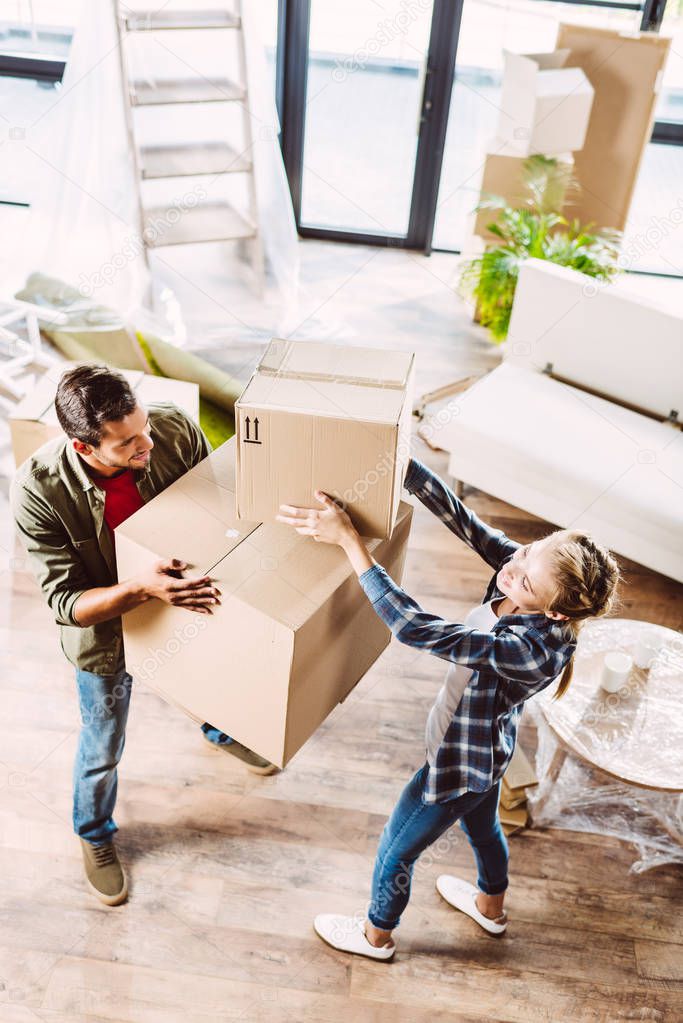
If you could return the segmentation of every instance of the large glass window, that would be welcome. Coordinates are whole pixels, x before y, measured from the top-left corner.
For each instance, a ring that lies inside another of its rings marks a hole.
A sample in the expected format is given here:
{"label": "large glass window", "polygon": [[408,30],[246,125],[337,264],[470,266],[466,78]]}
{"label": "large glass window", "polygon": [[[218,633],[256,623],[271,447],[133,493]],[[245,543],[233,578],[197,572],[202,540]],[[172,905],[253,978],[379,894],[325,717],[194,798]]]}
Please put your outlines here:
{"label": "large glass window", "polygon": [[48,85],[61,81],[69,52],[74,28],[77,22],[82,0],[4,0],[0,0],[0,77],[13,76],[34,79]]}
{"label": "large glass window", "polygon": [[342,4],[332,4],[327,0],[311,0],[302,185],[301,221],[302,225],[376,234],[405,235],[408,229],[418,137],[424,72],[433,6],[431,0],[417,0],[409,5],[402,0],[385,0],[380,4],[359,0],[347,0]]}
{"label": "large glass window", "polygon": [[624,234],[623,250],[628,262],[628,269],[678,276],[683,276],[683,146],[650,144],[645,151]]}

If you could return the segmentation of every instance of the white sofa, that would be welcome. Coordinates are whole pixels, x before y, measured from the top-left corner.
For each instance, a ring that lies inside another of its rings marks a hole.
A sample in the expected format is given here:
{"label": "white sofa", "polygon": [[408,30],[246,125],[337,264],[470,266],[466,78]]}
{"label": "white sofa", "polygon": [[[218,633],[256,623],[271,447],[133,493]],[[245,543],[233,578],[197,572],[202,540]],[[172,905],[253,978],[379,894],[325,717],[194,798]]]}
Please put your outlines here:
{"label": "white sofa", "polygon": [[451,476],[561,526],[586,529],[617,553],[683,582],[683,436],[676,420],[683,420],[683,317],[631,294],[623,284],[602,285],[579,273],[537,260],[529,260],[521,269],[503,363],[449,403],[447,415],[441,412],[436,443],[449,452]]}

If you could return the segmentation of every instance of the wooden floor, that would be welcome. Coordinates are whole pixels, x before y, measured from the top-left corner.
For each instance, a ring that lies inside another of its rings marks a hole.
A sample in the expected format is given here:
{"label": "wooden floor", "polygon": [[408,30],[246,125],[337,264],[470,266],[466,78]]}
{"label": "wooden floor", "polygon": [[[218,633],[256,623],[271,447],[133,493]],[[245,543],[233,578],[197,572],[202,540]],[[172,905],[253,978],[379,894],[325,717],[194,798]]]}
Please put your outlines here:
{"label": "wooden floor", "polygon": [[[624,1020],[673,1021],[683,1018],[681,878],[672,867],[629,875],[635,851],[616,840],[557,830],[530,830],[511,837],[510,927],[501,939],[492,938],[439,900],[433,881],[445,869],[475,879],[471,852],[457,826],[447,849],[424,857],[416,869],[413,898],[398,934],[399,950],[391,965],[346,957],[322,944],[312,932],[311,919],[317,911],[364,912],[377,838],[402,786],[422,761],[424,721],[445,672],[440,661],[393,643],[355,690],[279,776],[263,779],[246,774],[231,758],[206,746],[196,726],[142,687],[135,688],[119,787],[119,848],[131,874],[131,898],[126,906],[106,910],[86,892],[71,823],[70,775],[77,734],[77,708],[71,670],[61,656],[52,622],[13,542],[5,495],[0,503],[0,540],[4,553],[0,628],[2,707],[0,722],[0,1023],[203,1023],[238,1020],[247,1023],[415,1023],[605,1023]],[[368,315],[377,318],[379,302],[387,324],[382,342],[396,346],[418,336],[420,303],[430,328],[420,332],[421,384],[429,387],[496,359],[481,335],[470,334],[466,316],[436,277],[447,264],[436,261],[426,272],[415,258],[391,251],[373,257],[373,280],[364,286]],[[405,587],[429,609],[457,619],[481,598],[489,570],[420,506],[416,509]],[[627,562],[622,614],[681,628],[681,587]],[[542,521],[474,491],[466,499],[479,514],[523,542],[549,529]],[[329,261],[324,285],[331,292],[335,259],[359,260],[358,252],[316,244],[305,249],[316,268]],[[362,287],[356,274],[347,297],[350,317],[362,321]],[[446,462],[416,440],[415,453],[441,472]],[[522,745],[533,753],[534,730],[522,728]],[[406,276],[396,288],[396,266]],[[385,290],[377,291],[383,266]]]}

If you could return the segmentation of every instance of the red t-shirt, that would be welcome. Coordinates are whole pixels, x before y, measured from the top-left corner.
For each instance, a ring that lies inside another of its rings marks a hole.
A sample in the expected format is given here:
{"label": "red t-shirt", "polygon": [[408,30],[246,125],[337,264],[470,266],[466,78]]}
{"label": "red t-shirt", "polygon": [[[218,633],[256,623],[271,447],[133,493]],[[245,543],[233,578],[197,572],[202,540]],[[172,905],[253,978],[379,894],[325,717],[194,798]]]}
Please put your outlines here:
{"label": "red t-shirt", "polygon": [[104,519],[112,531],[121,523],[142,507],[144,503],[137,488],[132,471],[128,469],[112,477],[99,477],[97,483],[105,492]]}

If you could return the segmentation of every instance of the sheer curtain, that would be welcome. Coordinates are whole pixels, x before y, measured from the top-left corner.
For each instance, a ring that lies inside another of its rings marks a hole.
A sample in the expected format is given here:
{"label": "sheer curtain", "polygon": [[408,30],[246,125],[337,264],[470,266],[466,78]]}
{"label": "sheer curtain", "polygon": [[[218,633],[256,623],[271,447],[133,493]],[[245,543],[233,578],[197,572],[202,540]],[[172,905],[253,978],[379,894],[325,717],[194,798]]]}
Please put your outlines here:
{"label": "sheer curtain", "polygon": [[78,288],[83,295],[117,310],[125,318],[145,304],[151,284],[140,237],[136,180],[125,118],[114,4],[105,0],[94,3],[85,0],[80,4],[72,46],[61,86],[54,89],[50,100],[24,127],[25,193],[32,203],[13,266],[27,277],[33,270],[53,275]]}
{"label": "sheer curtain", "polygon": [[[152,280],[142,246],[137,183],[131,140],[127,126],[116,20],[116,0],[70,0],[75,30],[62,84],[48,92],[33,82],[6,79],[20,100],[0,106],[0,113],[22,122],[14,128],[4,190],[31,203],[29,211],[10,211],[13,244],[2,255],[7,271],[5,282],[17,290],[34,271],[53,276],[78,289],[84,298],[115,310],[123,319],[182,343],[186,340],[183,311],[172,289]],[[282,323],[296,312],[299,271],[298,238],[279,144],[277,114],[262,36],[262,7],[242,3],[247,53],[248,101],[253,133],[253,156],[258,216],[267,261],[271,315]],[[220,249],[212,247],[199,264],[209,273],[225,271]]]}

